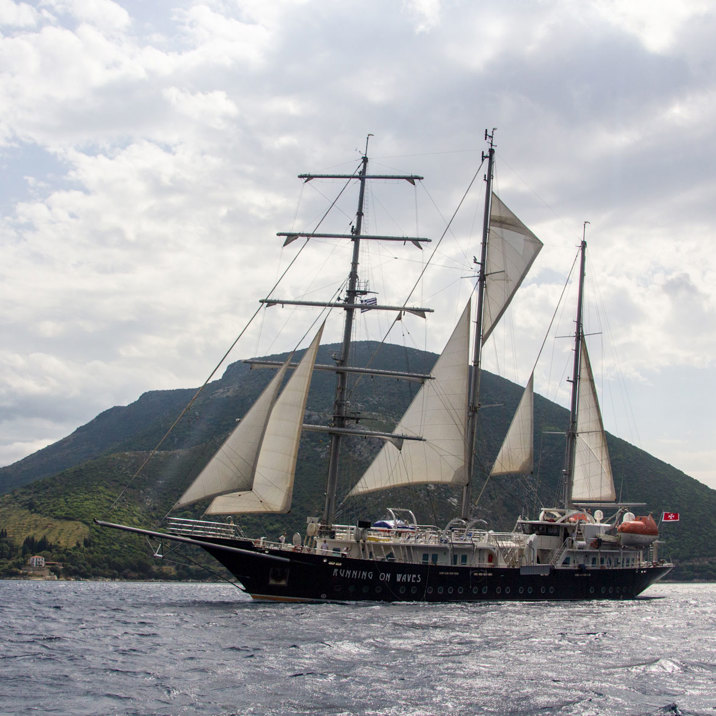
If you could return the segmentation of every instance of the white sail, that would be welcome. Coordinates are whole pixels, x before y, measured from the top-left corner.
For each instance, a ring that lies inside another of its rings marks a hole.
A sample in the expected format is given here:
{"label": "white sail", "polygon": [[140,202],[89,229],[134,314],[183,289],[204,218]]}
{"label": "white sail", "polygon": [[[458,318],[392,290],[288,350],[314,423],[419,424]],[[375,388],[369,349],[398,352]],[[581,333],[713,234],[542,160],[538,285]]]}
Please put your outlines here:
{"label": "white sail", "polygon": [[528,382],[497,457],[491,471],[491,475],[518,474],[528,474],[532,472],[533,466],[533,406],[534,402],[533,393],[533,385],[534,375],[532,374]]}
{"label": "white sail", "polygon": [[574,472],[572,479],[572,501],[614,501],[616,497],[606,439],[592,371],[584,338],[582,338],[577,413],[577,436],[575,446]]}
{"label": "white sail", "polygon": [[190,504],[199,500],[239,490],[251,490],[256,464],[265,429],[274,403],[292,356],[292,354],[275,375],[256,401],[219,449],[174,506],[179,507]]}
{"label": "white sail", "polygon": [[509,304],[542,247],[542,243],[493,192],[490,215],[490,230],[486,261],[486,281],[484,297],[483,324],[483,343],[487,339]]}
{"label": "white sail", "polygon": [[431,483],[466,485],[466,469],[465,438],[467,415],[470,308],[468,303],[454,331],[431,373],[432,378],[424,383],[396,428],[395,433],[422,436],[423,441],[405,441],[400,448],[391,442],[386,442],[368,469],[348,495],[352,496],[398,486]]}
{"label": "white sail", "polygon": [[314,365],[323,329],[322,325],[275,403],[269,417],[258,454],[252,488],[215,497],[207,509],[207,514],[235,514],[261,512],[284,513],[290,509],[298,450],[306,403]]}

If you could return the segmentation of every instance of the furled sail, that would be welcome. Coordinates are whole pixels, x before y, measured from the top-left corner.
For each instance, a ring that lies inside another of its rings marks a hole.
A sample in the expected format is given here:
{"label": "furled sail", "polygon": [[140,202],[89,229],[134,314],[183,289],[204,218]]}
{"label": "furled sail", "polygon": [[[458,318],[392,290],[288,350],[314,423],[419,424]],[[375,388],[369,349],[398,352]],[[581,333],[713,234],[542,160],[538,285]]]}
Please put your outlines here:
{"label": "furled sail", "polygon": [[527,384],[495,462],[490,475],[519,474],[528,474],[532,472],[533,466],[533,387],[534,375],[532,374]]}
{"label": "furled sail", "polygon": [[486,281],[484,297],[483,324],[483,343],[487,339],[509,304],[542,247],[542,243],[493,192],[490,213],[490,230],[486,261]]}
{"label": "furled sail", "polygon": [[590,362],[584,337],[581,341],[581,351],[577,416],[577,436],[575,446],[575,455],[571,497],[572,501],[614,501],[616,497],[605,434]]}
{"label": "furled sail", "polygon": [[396,428],[394,432],[423,437],[423,441],[406,441],[400,449],[392,442],[386,442],[366,472],[350,492],[349,496],[405,485],[432,483],[463,485],[467,482],[465,444],[469,371],[470,302],[468,302],[457,325],[431,373],[432,378],[423,384]]}
{"label": "furled sail", "polygon": [[284,513],[290,509],[298,450],[306,403],[314,365],[323,329],[322,325],[318,332],[281,393],[270,412],[257,457],[251,489],[216,496],[207,508],[207,514],[233,514],[263,512]]}
{"label": "furled sail", "polygon": [[174,507],[179,507],[190,504],[199,500],[235,491],[250,490],[253,484],[254,474],[259,452],[271,411],[291,359],[292,354],[279,370],[234,430],[178,501]]}

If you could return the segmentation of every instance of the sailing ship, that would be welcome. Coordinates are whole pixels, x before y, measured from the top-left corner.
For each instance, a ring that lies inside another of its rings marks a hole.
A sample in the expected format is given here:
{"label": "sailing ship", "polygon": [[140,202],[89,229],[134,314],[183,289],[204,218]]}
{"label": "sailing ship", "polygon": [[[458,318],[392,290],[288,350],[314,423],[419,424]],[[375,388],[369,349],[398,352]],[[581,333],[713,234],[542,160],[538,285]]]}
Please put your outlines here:
{"label": "sailing ship", "polygon": [[[300,237],[341,239],[352,242],[352,257],[345,298],[330,303],[264,298],[265,303],[340,309],[344,314],[343,342],[334,366],[316,366],[323,325],[297,363],[288,357],[226,441],[176,503],[175,508],[210,499],[202,520],[170,517],[166,532],[96,520],[104,526],[201,547],[229,570],[246,592],[256,599],[291,601],[432,601],[608,599],[633,598],[673,568],[657,556],[657,531],[647,517],[635,517],[629,505],[617,501],[604,430],[582,324],[586,242],[582,240],[570,416],[567,432],[562,505],[542,509],[534,520],[520,516],[511,532],[490,531],[482,520],[473,519],[471,484],[474,470],[482,349],[543,245],[493,191],[494,135],[484,133],[488,144],[484,217],[473,320],[470,299],[429,376],[355,367],[351,361],[351,339],[355,312],[365,308],[366,289],[358,274],[361,243],[372,241],[408,241],[419,246],[425,239],[363,234],[364,199],[367,182],[386,180],[420,181],[416,175],[381,175],[368,173],[368,143],[354,175],[299,175],[305,181],[327,178],[358,182],[358,205],[351,234],[283,233],[286,245]],[[461,512],[443,528],[418,523],[411,509],[389,508],[383,520],[337,524],[336,501],[342,441],[353,434],[384,441],[371,464],[350,491],[347,498],[406,485],[439,484],[461,492]],[[331,435],[325,504],[322,517],[308,517],[305,538],[296,533],[291,542],[247,538],[230,516],[289,512],[301,433],[324,428]],[[419,380],[423,383],[393,432],[359,430],[347,402],[348,379],[360,373]],[[531,377],[491,471],[492,475],[531,473],[533,460],[533,381]],[[324,427],[302,424],[312,374],[318,368],[335,370],[336,388],[332,423]],[[425,315],[429,308],[383,305],[371,299],[370,310]],[[212,518],[216,515],[229,515],[227,522]]]}

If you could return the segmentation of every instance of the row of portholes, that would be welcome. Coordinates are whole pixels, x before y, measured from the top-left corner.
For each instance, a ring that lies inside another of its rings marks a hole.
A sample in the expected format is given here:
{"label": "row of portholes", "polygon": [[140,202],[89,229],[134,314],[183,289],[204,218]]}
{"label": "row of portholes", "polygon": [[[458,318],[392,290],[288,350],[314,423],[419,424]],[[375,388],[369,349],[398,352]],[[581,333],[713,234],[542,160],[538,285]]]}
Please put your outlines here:
{"label": "row of portholes", "polygon": [[[439,586],[436,590],[432,587],[427,587],[426,592],[430,596],[436,591],[439,596],[445,593],[449,595],[464,595],[463,587],[455,588],[451,586],[446,588]],[[603,595],[622,594],[622,587],[602,586],[598,592]],[[503,595],[507,596],[511,594],[510,586],[503,587],[497,586],[494,591],[495,595]],[[521,595],[530,595],[534,593],[533,587],[519,586],[517,592]],[[485,585],[480,588],[475,586],[471,588],[472,594],[477,595],[481,592],[486,595],[490,589]],[[539,590],[540,595],[554,594],[555,590],[554,586],[547,587],[541,586]],[[384,588],[380,585],[376,585],[372,591],[377,595],[381,594]],[[364,585],[360,588],[363,594],[368,594],[371,590],[370,585]],[[352,584],[348,586],[349,593],[355,593],[358,589],[357,585]],[[417,586],[410,586],[410,594],[414,596],[419,592]],[[407,593],[407,587],[401,586],[398,590],[399,594],[403,595]],[[589,594],[593,595],[597,593],[597,588],[589,586]],[[336,585],[334,591],[339,594],[342,590],[342,585]],[[628,593],[625,587],[623,594]]]}
{"label": "row of portholes", "polygon": [[[622,589],[620,586],[612,587],[614,586],[605,587],[607,586],[602,586],[599,591],[601,595],[608,594],[627,594],[627,588]],[[593,586],[589,586],[589,594],[595,594],[597,589]]]}
{"label": "row of portholes", "polygon": [[433,587],[429,587],[425,590],[427,594],[432,594],[435,590],[439,595],[446,593],[449,595],[456,593],[461,596],[464,592],[463,586],[456,589],[451,586],[446,589],[441,586],[436,589],[436,591]]}

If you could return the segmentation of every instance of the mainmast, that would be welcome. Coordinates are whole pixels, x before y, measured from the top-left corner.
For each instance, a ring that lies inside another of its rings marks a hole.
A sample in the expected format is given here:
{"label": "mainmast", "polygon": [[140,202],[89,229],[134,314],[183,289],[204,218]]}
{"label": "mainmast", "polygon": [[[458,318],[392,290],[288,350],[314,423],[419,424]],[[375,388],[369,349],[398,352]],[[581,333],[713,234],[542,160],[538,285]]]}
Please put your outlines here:
{"label": "mainmast", "polygon": [[470,518],[472,476],[474,465],[479,403],[483,322],[483,309],[486,280],[486,271],[487,249],[489,235],[494,155],[494,128],[491,135],[485,129],[485,140],[489,141],[489,148],[487,154],[483,153],[482,159],[488,159],[483,225],[483,229],[477,289],[477,301],[476,328],[470,384],[470,391],[468,407],[468,420],[466,442],[466,454],[465,458],[467,482],[463,490],[461,509],[461,517],[466,520]]}
{"label": "mainmast", "polygon": [[567,435],[564,473],[564,485],[563,504],[566,509],[570,507],[575,464],[577,431],[577,418],[579,383],[581,359],[581,350],[583,335],[583,292],[585,272],[586,246],[586,226],[588,222],[584,222],[583,237],[580,247],[580,267],[578,289],[577,312],[575,333],[574,354],[570,411],[570,420]]}

